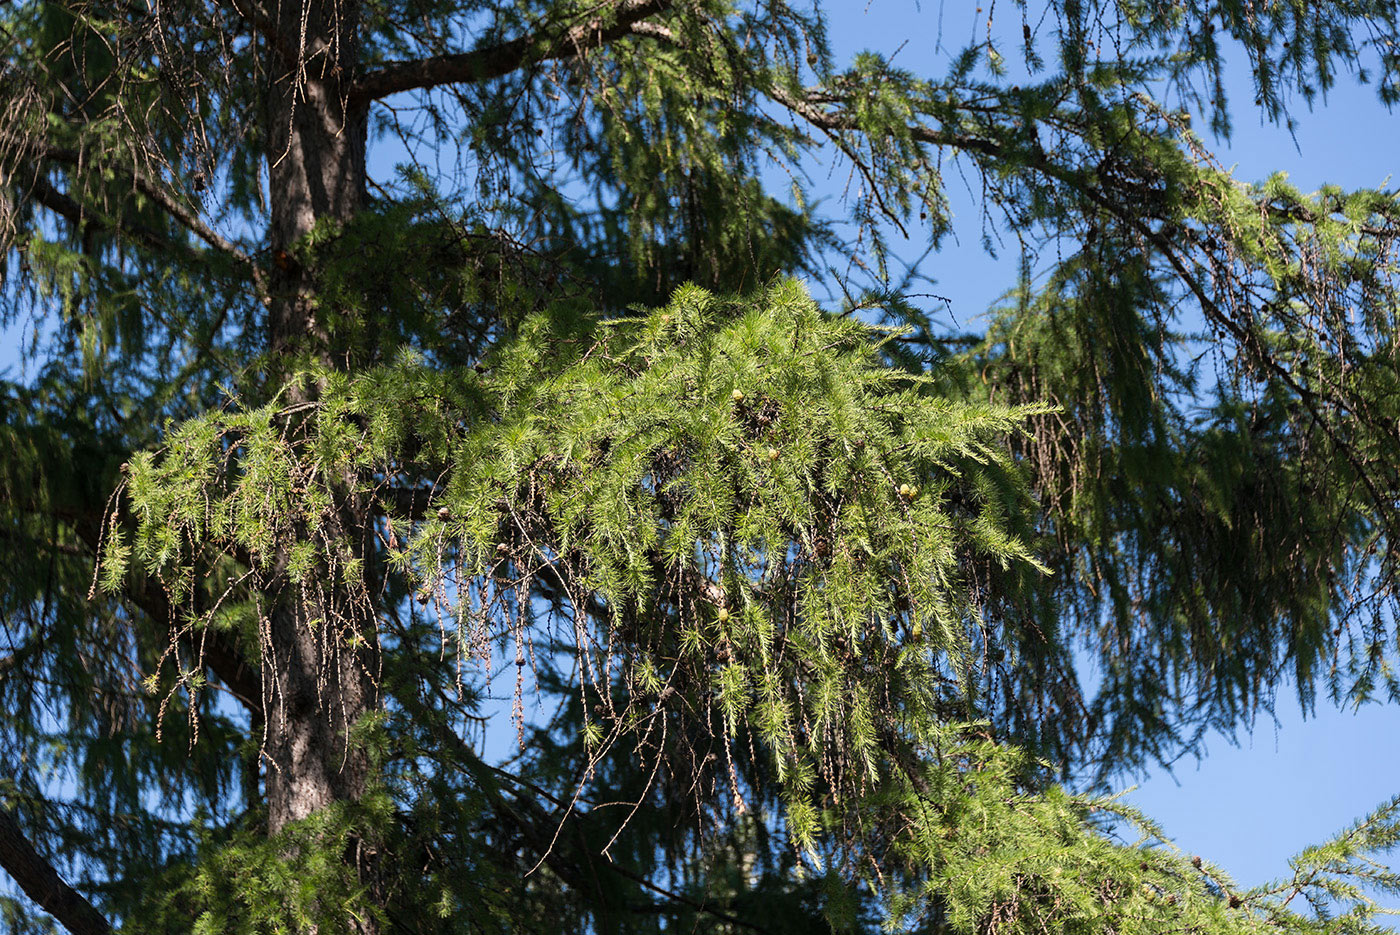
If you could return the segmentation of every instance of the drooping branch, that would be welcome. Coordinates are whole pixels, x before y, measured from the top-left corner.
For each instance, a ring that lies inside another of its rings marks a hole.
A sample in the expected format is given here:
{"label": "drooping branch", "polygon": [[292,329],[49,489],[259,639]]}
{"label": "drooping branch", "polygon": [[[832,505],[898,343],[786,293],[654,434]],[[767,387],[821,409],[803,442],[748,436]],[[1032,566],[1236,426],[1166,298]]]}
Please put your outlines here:
{"label": "drooping branch", "polygon": [[[161,232],[124,218],[111,218],[90,209],[54,185],[40,174],[33,179],[30,192],[35,202],[77,227],[121,234],[155,252],[182,255],[192,260],[200,259],[200,252],[184,244],[172,241]],[[202,227],[202,223],[191,214],[181,218],[170,212],[170,216],[230,258],[246,272],[257,291],[266,292],[265,276],[250,256],[227,242],[215,243],[195,229],[190,222]],[[216,232],[206,228],[206,232],[219,240],[223,240]]]}
{"label": "drooping branch", "polygon": [[[246,252],[207,225],[197,214],[182,205],[158,184],[133,169],[121,170],[104,162],[101,167],[122,172],[130,177],[133,187],[145,197],[156,204],[173,220],[210,246],[228,255],[241,265],[252,268],[253,260]],[[58,147],[43,146],[38,150],[42,157],[65,165],[76,166],[83,162],[79,151]]]}
{"label": "drooping branch", "polygon": [[[1112,199],[1092,175],[1058,162],[1038,148],[1030,152],[1014,152],[997,139],[936,129],[920,124],[912,124],[906,128],[911,138],[926,145],[948,148],[996,160],[1016,159],[1034,173],[1073,190],[1105,214],[1113,217],[1159,250],[1177,278],[1197,300],[1208,320],[1223,327],[1260,366],[1274,374],[1312,408],[1316,393],[1305,387],[1277,361],[1259,353],[1259,338],[1246,325],[1235,320],[1211,297],[1200,277],[1191,271],[1186,254],[1193,246],[1200,246],[1199,239],[1179,222],[1144,209],[1143,205]],[[811,88],[799,96],[775,87],[768,92],[772,100],[839,142],[840,134],[863,131],[858,118],[839,108],[827,108],[837,101]],[[1300,206],[1265,203],[1258,207],[1269,218],[1315,225],[1319,220],[1315,214]],[[1358,226],[1358,232],[1371,236],[1394,236],[1394,231],[1370,224]]]}
{"label": "drooping branch", "polygon": [[112,928],[107,919],[81,894],[64,881],[52,864],[35,850],[12,815],[0,809],[0,863],[29,898],[51,915],[73,935],[110,935]]}
{"label": "drooping branch", "polygon": [[[224,685],[232,696],[251,711],[261,711],[261,677],[223,631],[208,629],[189,647]],[[154,621],[174,627],[177,611],[172,606],[163,588],[145,575],[133,573],[122,595]],[[56,511],[56,517],[71,528],[86,550],[85,556],[95,561],[101,553],[103,527],[98,514],[75,511]],[[5,657],[0,663],[0,674],[16,662],[13,657]],[[23,508],[27,505],[7,499],[6,506]]]}
{"label": "drooping branch", "polygon": [[[250,711],[258,714],[261,709],[262,688],[260,675],[247,662],[225,633],[207,627],[189,647],[224,685],[232,696]],[[163,588],[145,575],[137,575],[124,592],[125,596],[153,620],[174,628],[177,613]],[[90,519],[73,522],[73,528],[95,558],[101,554],[101,525]]]}
{"label": "drooping branch", "polygon": [[128,221],[115,223],[87,209],[78,201],[60,190],[40,174],[34,178],[30,193],[37,203],[48,209],[76,226],[90,226],[95,229],[118,231],[155,250],[169,250],[172,246],[162,234],[147,227]]}
{"label": "drooping branch", "polygon": [[361,106],[396,93],[429,89],[447,84],[487,81],[507,75],[531,63],[569,57],[604,46],[628,35],[653,35],[643,21],[672,7],[672,0],[621,0],[610,22],[599,16],[563,29],[552,24],[536,32],[495,45],[470,51],[388,64],[369,71],[355,82],[351,94],[351,104]]}
{"label": "drooping branch", "polygon": [[[862,128],[856,118],[840,110],[825,109],[824,105],[832,103],[831,97],[811,89],[801,96],[793,94],[775,85],[766,92],[772,100],[813,126],[827,133],[861,132]],[[908,128],[911,136],[921,142],[935,146],[943,146],[988,156],[1000,157],[1005,155],[1004,149],[994,141],[974,136],[935,130],[921,125],[913,125]]]}
{"label": "drooping branch", "polygon": [[[1393,418],[1360,381],[1374,379],[1388,386],[1395,376],[1387,325],[1368,325],[1377,348],[1368,352],[1356,322],[1368,301],[1389,314],[1395,286],[1386,269],[1400,240],[1400,205],[1386,193],[1325,191],[1311,196],[1236,184],[1190,133],[1187,119],[1139,98],[1177,139],[1134,120],[1122,135],[1103,139],[1081,121],[1038,114],[1000,124],[978,118],[977,107],[929,96],[923,106],[888,112],[900,143],[942,148],[966,155],[995,186],[1005,181],[999,167],[1015,164],[1013,198],[1055,189],[1083,219],[1086,251],[1100,225],[1110,225],[1131,240],[1181,299],[1194,301],[1206,322],[1231,348],[1231,365],[1285,406],[1297,446],[1310,457],[1309,472],[1321,465],[1344,476],[1357,505],[1326,529],[1300,531],[1308,545],[1335,556],[1347,516],[1365,515],[1369,540],[1354,539],[1346,545],[1358,555],[1393,555],[1400,522],[1390,491],[1395,487]],[[770,100],[830,139],[854,161],[878,168],[881,151],[856,93],[837,83],[834,90],[778,86],[765,90]],[[1322,347],[1301,358],[1270,335],[1295,328]],[[1055,471],[1081,457],[1036,441]],[[1066,135],[1068,146],[1039,145],[1035,123]],[[1195,533],[1179,515],[1155,519],[1175,535]],[[1400,584],[1390,567],[1375,593],[1393,595]],[[1343,608],[1355,598],[1329,581],[1331,599]],[[1336,245],[1317,246],[1330,228],[1344,232]],[[1043,481],[1051,488],[1062,480],[1050,472]],[[1368,287],[1367,266],[1382,283]],[[1340,625],[1350,614],[1332,609]],[[1290,645],[1291,658],[1310,658]],[[1297,307],[1316,318],[1302,322]],[[1367,291],[1357,302],[1352,285]],[[1324,258],[1334,248],[1342,261]]]}
{"label": "drooping branch", "polygon": [[[181,204],[158,184],[131,169],[122,170],[103,165],[129,176],[134,189],[162,210],[165,215],[213,249],[225,255],[244,271],[261,291],[265,289],[263,274],[251,256],[205,223],[197,214]],[[125,234],[153,249],[161,251],[178,251],[184,249],[184,245],[173,243],[161,232],[125,219],[113,219],[99,215],[56,187],[40,174],[36,174],[33,183],[33,194],[36,201],[75,224],[84,224]],[[78,151],[58,147],[40,146],[35,155],[62,165],[79,166],[83,161]]]}

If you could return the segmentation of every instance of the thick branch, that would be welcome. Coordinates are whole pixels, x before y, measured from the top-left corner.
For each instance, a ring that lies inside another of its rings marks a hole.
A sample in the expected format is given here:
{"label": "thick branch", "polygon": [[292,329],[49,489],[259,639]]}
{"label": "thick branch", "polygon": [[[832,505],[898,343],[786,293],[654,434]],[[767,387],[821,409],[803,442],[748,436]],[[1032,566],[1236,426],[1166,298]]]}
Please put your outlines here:
{"label": "thick branch", "polygon": [[617,6],[615,18],[606,25],[598,17],[563,30],[547,27],[535,33],[477,50],[385,65],[367,72],[353,86],[350,104],[360,106],[396,93],[428,89],[446,84],[487,81],[507,75],[531,63],[569,57],[605,45],[631,34],[650,35],[655,31],[647,28],[642,21],[669,8],[673,0],[623,0]]}
{"label": "thick branch", "polygon": [[51,915],[73,935],[109,935],[112,931],[110,923],[84,897],[65,882],[52,865],[34,849],[13,817],[6,811],[0,809],[0,863],[29,898]]}
{"label": "thick branch", "polygon": [[[199,260],[199,252],[183,244],[173,242],[163,234],[148,227],[124,219],[114,220],[103,216],[87,208],[69,195],[63,192],[41,175],[36,175],[29,190],[35,202],[62,217],[77,227],[88,227],[94,230],[120,232],[157,252],[182,254],[192,260]],[[232,259],[245,270],[258,291],[266,292],[265,278],[261,270],[249,256],[208,228],[194,216],[181,211],[184,217],[171,213],[172,217]],[[175,203],[161,204],[168,209]]]}

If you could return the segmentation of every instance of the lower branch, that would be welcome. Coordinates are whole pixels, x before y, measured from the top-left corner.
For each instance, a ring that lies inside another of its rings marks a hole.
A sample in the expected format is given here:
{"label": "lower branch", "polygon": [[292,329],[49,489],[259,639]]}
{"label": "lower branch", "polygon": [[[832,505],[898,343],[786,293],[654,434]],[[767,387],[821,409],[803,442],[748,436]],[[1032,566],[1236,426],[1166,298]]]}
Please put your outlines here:
{"label": "lower branch", "polygon": [[51,915],[73,935],[110,935],[112,928],[107,919],[83,896],[66,883],[51,864],[35,850],[11,814],[0,809],[0,863],[29,898]]}

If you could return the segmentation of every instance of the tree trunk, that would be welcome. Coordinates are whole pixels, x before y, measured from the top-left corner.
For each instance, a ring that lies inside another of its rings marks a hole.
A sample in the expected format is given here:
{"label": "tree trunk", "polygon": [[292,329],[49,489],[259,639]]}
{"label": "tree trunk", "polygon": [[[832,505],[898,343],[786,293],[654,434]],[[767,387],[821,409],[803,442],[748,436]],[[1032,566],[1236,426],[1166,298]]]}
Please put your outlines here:
{"label": "tree trunk", "polygon": [[367,111],[361,106],[347,113],[347,98],[359,57],[359,4],[354,0],[280,0],[275,40],[269,40],[268,69],[270,81],[266,110],[271,222],[270,241],[272,259],[269,334],[273,354],[307,353],[329,364],[325,322],[315,320],[311,301],[314,290],[311,272],[298,265],[288,251],[319,223],[348,221],[360,210],[366,186]]}
{"label": "tree trunk", "polygon": [[[269,85],[266,106],[270,211],[270,245],[268,339],[275,376],[285,376],[297,360],[333,366],[327,317],[336,311],[314,307],[315,273],[294,259],[293,247],[318,224],[349,221],[360,208],[365,192],[366,119],[363,109],[347,114],[345,101],[359,56],[359,4],[353,0],[283,0],[276,5],[275,35],[266,39]],[[351,727],[379,704],[374,679],[378,660],[374,610],[363,594],[338,586],[335,574],[324,575],[325,592],[307,599],[307,589],[284,583],[271,599],[268,658],[264,659],[264,701],[268,721],[265,780],[269,832],[274,832],[333,803],[357,800],[364,791],[369,770],[365,753],[347,743]],[[338,532],[358,557],[366,557],[371,513],[350,491],[352,478],[343,478],[338,497]],[[314,386],[295,389],[293,403],[314,398]]]}

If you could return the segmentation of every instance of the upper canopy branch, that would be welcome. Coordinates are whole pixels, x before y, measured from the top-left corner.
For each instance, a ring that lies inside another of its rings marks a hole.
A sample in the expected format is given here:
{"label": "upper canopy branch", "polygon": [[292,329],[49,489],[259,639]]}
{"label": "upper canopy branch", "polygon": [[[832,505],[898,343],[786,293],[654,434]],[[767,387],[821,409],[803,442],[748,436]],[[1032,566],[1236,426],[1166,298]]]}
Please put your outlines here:
{"label": "upper canopy branch", "polygon": [[355,82],[351,94],[351,104],[361,106],[396,93],[427,89],[453,83],[486,81],[509,74],[532,62],[563,58],[606,45],[630,34],[650,34],[641,21],[672,7],[672,0],[620,0],[611,21],[599,16],[563,29],[551,24],[535,32],[495,45],[470,51],[389,64],[370,70]]}

